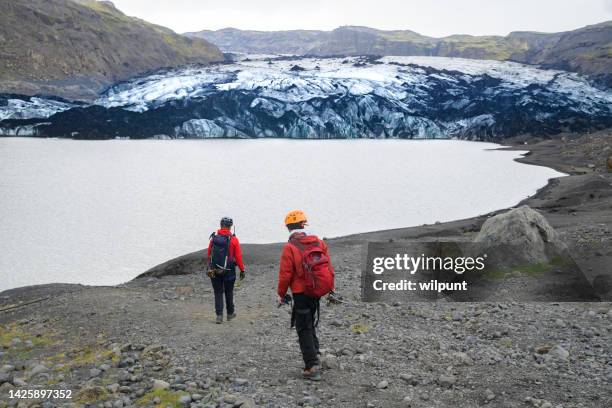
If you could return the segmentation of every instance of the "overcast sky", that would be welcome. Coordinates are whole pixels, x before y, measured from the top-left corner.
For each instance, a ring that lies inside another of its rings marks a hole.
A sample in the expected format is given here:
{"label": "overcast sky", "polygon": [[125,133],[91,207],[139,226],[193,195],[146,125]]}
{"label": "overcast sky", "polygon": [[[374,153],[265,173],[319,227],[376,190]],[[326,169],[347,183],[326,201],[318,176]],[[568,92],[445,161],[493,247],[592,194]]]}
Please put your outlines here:
{"label": "overcast sky", "polygon": [[612,0],[361,0],[149,0],[113,0],[116,6],[127,14],[168,27],[178,32],[195,31],[228,27],[262,30],[311,29],[329,30],[344,25],[362,25],[383,29],[409,29],[425,35],[438,37],[453,34],[470,34],[477,35],[490,34],[505,35],[511,31],[524,30],[550,32],[570,30],[583,26],[612,19]]}

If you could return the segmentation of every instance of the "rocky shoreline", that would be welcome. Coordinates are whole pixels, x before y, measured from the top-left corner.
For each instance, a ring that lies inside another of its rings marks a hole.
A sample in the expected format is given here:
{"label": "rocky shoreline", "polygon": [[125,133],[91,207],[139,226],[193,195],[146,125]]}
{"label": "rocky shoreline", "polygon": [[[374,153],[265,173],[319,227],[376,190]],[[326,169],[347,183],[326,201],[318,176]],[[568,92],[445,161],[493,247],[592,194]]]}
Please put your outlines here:
{"label": "rocky shoreline", "polygon": [[[304,406],[354,407],[602,407],[612,405],[612,305],[609,301],[612,258],[612,175],[606,168],[606,158],[612,154],[612,132],[604,131],[589,135],[567,135],[557,140],[515,139],[512,149],[531,151],[519,161],[555,168],[571,176],[551,180],[548,185],[522,203],[540,211],[568,246],[576,262],[593,281],[605,303],[528,303],[491,301],[480,303],[363,303],[360,299],[360,278],[363,243],[369,240],[471,239],[493,213],[466,220],[348,236],[328,241],[337,272],[337,287],[348,302],[338,305],[322,305],[320,327],[324,370],[321,384],[305,383],[300,377],[301,363],[294,330],[289,328],[289,309],[274,307],[273,297],[280,244],[244,245],[248,277],[236,291],[237,320],[215,326],[210,283],[200,273],[203,268],[201,252],[185,255],[150,270],[137,279],[115,287],[87,287],[79,285],[44,285],[0,292],[0,406],[71,406],[114,407],[143,406],[226,407],[281,407]],[[11,399],[9,392],[22,389],[71,389],[72,399]]]}

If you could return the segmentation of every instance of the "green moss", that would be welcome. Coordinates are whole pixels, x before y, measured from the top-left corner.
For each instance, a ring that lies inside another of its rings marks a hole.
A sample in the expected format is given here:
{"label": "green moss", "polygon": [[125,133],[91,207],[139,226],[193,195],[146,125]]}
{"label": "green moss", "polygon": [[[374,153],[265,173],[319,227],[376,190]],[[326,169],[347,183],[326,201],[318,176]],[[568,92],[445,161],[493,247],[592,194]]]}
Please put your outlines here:
{"label": "green moss", "polygon": [[[36,350],[54,344],[52,332],[47,332],[34,334],[28,331],[23,327],[13,322],[0,327],[0,347],[6,348],[9,355],[23,359],[27,359]],[[11,341],[15,338],[19,338],[22,342],[17,345],[13,346]],[[33,344],[31,346],[25,343],[29,341]]]}
{"label": "green moss", "polygon": [[70,358],[69,366],[73,368],[76,367],[82,367],[106,361],[110,359],[113,363],[117,363],[119,361],[119,357],[110,349],[99,348],[94,346],[87,346],[78,352]]}
{"label": "green moss", "polygon": [[356,334],[364,334],[368,332],[369,332],[370,328],[366,325],[365,324],[357,323],[358,324],[353,324],[351,327],[352,332]]}
{"label": "green moss", "polygon": [[[153,390],[146,394],[135,402],[139,406],[154,406],[164,408],[169,405],[176,408],[180,408],[182,406],[179,402],[180,397],[189,394],[182,391],[158,390]],[[157,404],[154,403],[155,398],[159,398],[160,402]]]}
{"label": "green moss", "polygon": [[500,280],[504,278],[512,272],[519,272],[529,276],[534,277],[549,272],[554,269],[560,267],[567,267],[573,265],[569,259],[557,256],[552,258],[550,262],[543,262],[503,269],[496,269],[488,270],[485,275],[488,278],[494,280]]}
{"label": "green moss", "polygon": [[90,404],[101,401],[106,400],[109,396],[109,394],[105,388],[98,386],[88,387],[82,389],[76,394],[74,402],[81,404]]}

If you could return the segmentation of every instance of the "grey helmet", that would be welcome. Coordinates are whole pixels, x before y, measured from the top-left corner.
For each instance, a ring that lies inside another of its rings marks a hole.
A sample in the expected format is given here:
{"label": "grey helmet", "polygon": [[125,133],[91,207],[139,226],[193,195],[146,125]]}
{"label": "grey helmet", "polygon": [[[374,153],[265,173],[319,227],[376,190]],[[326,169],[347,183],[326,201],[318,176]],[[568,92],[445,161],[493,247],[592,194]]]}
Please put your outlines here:
{"label": "grey helmet", "polygon": [[220,222],[221,227],[230,227],[233,225],[233,221],[232,218],[228,217],[223,217]]}

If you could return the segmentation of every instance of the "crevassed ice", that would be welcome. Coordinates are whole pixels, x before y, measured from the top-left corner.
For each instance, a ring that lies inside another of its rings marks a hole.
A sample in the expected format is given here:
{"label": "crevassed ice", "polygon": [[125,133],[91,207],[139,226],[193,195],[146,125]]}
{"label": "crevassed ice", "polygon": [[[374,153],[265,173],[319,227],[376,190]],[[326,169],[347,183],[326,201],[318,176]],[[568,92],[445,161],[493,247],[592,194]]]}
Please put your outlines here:
{"label": "crevassed ice", "polygon": [[[591,86],[585,79],[576,74],[554,70],[545,70],[519,63],[442,57],[383,57],[375,63],[358,64],[360,57],[340,58],[307,58],[280,60],[271,60],[269,56],[255,57],[251,56],[234,63],[207,67],[172,70],[142,78],[132,80],[112,88],[98,99],[95,103],[108,107],[120,106],[130,110],[143,111],[150,107],[170,100],[203,96],[218,91],[241,90],[258,91],[259,95],[289,102],[307,101],[314,98],[346,94],[358,95],[373,94],[400,101],[422,92],[426,93],[433,79],[448,83],[448,92],[452,93],[459,80],[471,81],[487,75],[501,80],[500,87],[521,89],[535,83],[546,86],[552,91],[565,94],[569,99],[578,102],[612,104],[612,94]],[[422,67],[432,68],[440,71],[429,75]],[[296,64],[300,69],[291,70]]]}

